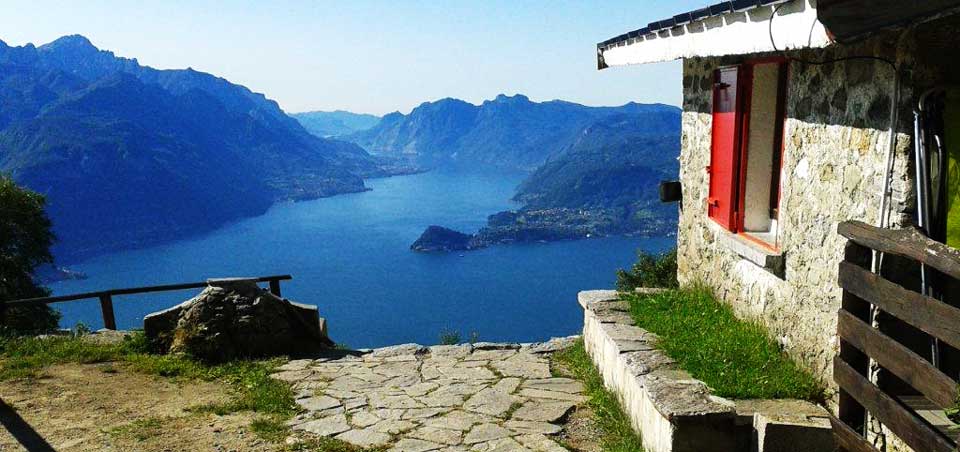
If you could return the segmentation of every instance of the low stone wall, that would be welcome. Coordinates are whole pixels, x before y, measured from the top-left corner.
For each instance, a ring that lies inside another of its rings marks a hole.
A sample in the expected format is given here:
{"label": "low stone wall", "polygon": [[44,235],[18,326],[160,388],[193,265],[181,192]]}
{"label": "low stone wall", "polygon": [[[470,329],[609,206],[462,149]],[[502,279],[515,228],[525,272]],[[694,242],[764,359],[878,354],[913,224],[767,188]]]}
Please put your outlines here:
{"label": "low stone wall", "polygon": [[801,452],[834,451],[832,432],[824,409],[804,401],[788,400],[736,402],[712,395],[708,386],[677,367],[676,362],[655,348],[657,336],[636,326],[630,316],[628,302],[618,300],[616,291],[601,290],[581,292],[577,299],[584,310],[583,338],[585,347],[601,374],[607,387],[617,395],[635,430],[640,433],[644,447],[649,452],[709,452],[714,451]]}

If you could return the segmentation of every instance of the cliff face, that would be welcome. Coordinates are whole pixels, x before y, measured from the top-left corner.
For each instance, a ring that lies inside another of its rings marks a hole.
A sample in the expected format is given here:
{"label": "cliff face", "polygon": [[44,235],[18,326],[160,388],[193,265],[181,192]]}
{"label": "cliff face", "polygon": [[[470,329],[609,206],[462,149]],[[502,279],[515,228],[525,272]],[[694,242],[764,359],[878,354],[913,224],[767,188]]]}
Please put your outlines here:
{"label": "cliff face", "polygon": [[312,136],[268,98],[212,75],[190,70],[156,70],[96,48],[82,36],[68,36],[43,46],[10,47],[0,43],[0,166],[19,183],[47,196],[50,215],[59,240],[54,250],[59,258],[71,258],[174,239],[212,229],[234,219],[263,213],[275,200],[311,198],[365,190],[363,177],[386,173],[379,161],[354,144]]}

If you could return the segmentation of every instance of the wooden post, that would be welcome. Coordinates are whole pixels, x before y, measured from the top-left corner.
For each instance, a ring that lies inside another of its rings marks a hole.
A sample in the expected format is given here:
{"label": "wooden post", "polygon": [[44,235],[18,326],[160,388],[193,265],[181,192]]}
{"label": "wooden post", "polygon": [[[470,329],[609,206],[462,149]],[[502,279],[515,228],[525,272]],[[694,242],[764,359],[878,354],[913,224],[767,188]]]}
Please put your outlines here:
{"label": "wooden post", "polygon": [[276,296],[282,298],[280,287],[280,281],[276,279],[274,279],[269,281],[270,292]]}
{"label": "wooden post", "polygon": [[99,296],[102,313],[105,328],[111,330],[117,330],[111,295],[107,294]]}

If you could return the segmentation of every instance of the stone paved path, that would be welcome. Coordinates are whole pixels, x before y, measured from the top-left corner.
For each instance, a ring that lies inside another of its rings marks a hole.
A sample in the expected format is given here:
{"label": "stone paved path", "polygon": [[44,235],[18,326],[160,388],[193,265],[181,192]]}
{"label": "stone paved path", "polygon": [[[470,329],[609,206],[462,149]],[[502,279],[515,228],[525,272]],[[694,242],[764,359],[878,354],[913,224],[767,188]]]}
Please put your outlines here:
{"label": "stone paved path", "polygon": [[457,451],[565,451],[551,436],[561,432],[561,421],[576,405],[585,401],[582,384],[574,380],[551,377],[547,355],[571,342],[569,337],[544,343],[529,345],[479,343],[474,345],[437,346],[427,347],[411,344],[377,349],[361,356],[352,355],[311,360],[293,360],[281,367],[274,377],[292,383],[297,395],[297,402],[306,411],[289,422],[294,430],[332,437],[363,447],[382,446],[398,452]]}

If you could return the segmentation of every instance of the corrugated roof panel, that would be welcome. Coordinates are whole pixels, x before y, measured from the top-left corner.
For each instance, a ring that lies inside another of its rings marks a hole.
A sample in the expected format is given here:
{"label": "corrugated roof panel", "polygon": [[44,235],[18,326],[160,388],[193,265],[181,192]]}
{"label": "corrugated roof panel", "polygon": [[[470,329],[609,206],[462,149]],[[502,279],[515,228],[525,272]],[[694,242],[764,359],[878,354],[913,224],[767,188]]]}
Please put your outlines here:
{"label": "corrugated roof panel", "polygon": [[691,12],[690,14],[692,20],[698,20],[704,18],[705,18],[711,15],[710,10],[709,8],[703,8]]}
{"label": "corrugated roof panel", "polygon": [[690,12],[679,14],[673,17],[676,25],[680,25],[688,23],[692,21],[692,16]]}
{"label": "corrugated roof panel", "polygon": [[733,11],[733,8],[731,2],[728,1],[709,6],[709,10],[711,15],[717,15],[722,14]]}
{"label": "corrugated roof panel", "polygon": [[731,5],[733,9],[737,11],[741,11],[754,8],[760,6],[759,0],[733,0]]}

